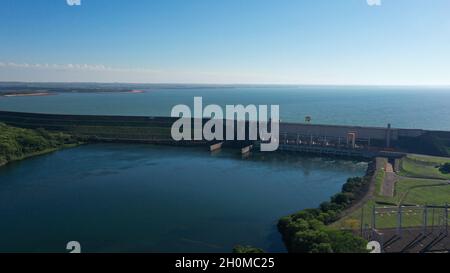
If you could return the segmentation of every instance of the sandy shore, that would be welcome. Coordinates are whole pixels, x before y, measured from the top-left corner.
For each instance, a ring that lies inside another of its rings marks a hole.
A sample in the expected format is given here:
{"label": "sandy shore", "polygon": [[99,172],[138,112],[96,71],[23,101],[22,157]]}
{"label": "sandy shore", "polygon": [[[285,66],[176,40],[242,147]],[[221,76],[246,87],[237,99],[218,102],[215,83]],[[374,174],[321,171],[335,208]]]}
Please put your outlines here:
{"label": "sandy shore", "polygon": [[35,96],[48,96],[53,95],[53,94],[46,92],[40,92],[38,93],[22,93],[8,94],[2,95],[5,97],[18,97]]}

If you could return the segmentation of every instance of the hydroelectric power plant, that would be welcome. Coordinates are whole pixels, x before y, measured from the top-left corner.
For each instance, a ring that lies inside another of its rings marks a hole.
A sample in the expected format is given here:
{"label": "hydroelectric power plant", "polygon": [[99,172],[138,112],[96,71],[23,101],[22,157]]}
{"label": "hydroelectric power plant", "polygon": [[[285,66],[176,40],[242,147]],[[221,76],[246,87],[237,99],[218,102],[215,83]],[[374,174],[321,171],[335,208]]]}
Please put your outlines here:
{"label": "hydroelectric power plant", "polygon": [[[373,127],[330,125],[320,125],[304,123],[290,123],[282,122],[278,125],[280,129],[279,150],[341,156],[361,157],[370,158],[380,156],[392,158],[402,157],[406,153],[419,153],[435,155],[442,155],[440,150],[439,143],[450,139],[450,132],[415,129],[406,129],[394,128],[389,124],[385,127]],[[36,129],[40,128],[67,132],[94,142],[150,143],[172,145],[201,145],[217,147],[218,141],[214,142],[202,140],[182,141],[174,141],[171,137],[171,126],[177,119],[169,117],[78,115],[66,115],[44,114],[0,111],[0,121],[13,126]],[[249,151],[250,146],[257,147],[263,140],[259,139],[255,141],[234,141],[229,143]],[[248,135],[249,122],[246,122],[245,130]]]}

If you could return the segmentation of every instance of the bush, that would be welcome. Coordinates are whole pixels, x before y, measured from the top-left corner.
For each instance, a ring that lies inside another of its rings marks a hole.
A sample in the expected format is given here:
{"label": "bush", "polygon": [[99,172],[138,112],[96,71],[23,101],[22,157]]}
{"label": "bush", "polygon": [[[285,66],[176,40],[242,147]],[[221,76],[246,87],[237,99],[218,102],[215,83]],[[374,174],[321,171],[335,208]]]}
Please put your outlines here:
{"label": "bush", "polygon": [[348,179],[347,183],[343,186],[342,192],[357,193],[361,189],[363,184],[364,184],[364,179],[359,177],[354,177],[356,178],[352,178]]}
{"label": "bush", "polygon": [[357,253],[366,253],[369,251],[366,249],[367,243],[363,238],[361,238],[353,235],[350,231],[345,231],[331,230],[327,232],[330,239],[332,248],[335,253],[350,253],[348,252]]}
{"label": "bush", "polygon": [[[309,229],[304,231],[300,231],[296,233],[292,247],[292,252],[299,253],[308,253],[317,252],[320,250],[327,252],[333,252],[331,247],[330,240],[327,234],[324,230],[320,229]],[[325,249],[322,248],[325,243],[328,247]]]}
{"label": "bush", "polygon": [[440,172],[442,172],[444,174],[450,174],[450,163],[446,163],[444,164],[439,168]]}
{"label": "bush", "polygon": [[320,207],[321,211],[325,212],[332,211],[339,211],[343,209],[342,205],[339,205],[335,203],[331,202],[325,202],[320,205]]}
{"label": "bush", "polygon": [[51,149],[56,149],[69,144],[75,144],[79,142],[69,135],[61,133],[49,132],[42,129],[35,130],[18,128],[5,125],[4,123],[0,123],[0,165],[4,164],[10,161],[15,160],[40,152]]}
{"label": "bush", "polygon": [[332,197],[332,203],[345,207],[350,204],[354,200],[354,196],[353,193],[349,193],[348,192],[344,193],[339,193]]}
{"label": "bush", "polygon": [[350,178],[343,187],[341,192],[332,197],[330,201],[322,203],[318,209],[306,209],[289,216],[281,218],[278,224],[278,228],[282,235],[286,246],[289,252],[302,253],[338,253],[361,252],[367,252],[365,240],[352,234],[351,232],[338,230],[331,230],[326,226],[339,219],[339,216],[344,209],[348,208],[363,191],[369,180],[369,179],[355,177],[357,178]]}

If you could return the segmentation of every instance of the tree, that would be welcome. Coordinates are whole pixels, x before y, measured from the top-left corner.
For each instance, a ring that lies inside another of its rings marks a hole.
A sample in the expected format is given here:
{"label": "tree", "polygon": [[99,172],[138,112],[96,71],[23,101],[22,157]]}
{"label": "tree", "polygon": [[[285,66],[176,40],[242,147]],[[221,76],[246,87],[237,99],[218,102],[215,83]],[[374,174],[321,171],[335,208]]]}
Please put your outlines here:
{"label": "tree", "polygon": [[332,197],[332,202],[337,204],[340,205],[346,206],[350,204],[354,199],[354,195],[351,193],[339,193]]}
{"label": "tree", "polygon": [[331,244],[334,253],[366,253],[369,251],[366,249],[367,243],[363,238],[354,235],[348,231],[332,230],[327,231]]}
{"label": "tree", "polygon": [[355,177],[347,180],[347,184],[346,182],[343,186],[342,192],[346,192],[353,193],[359,192],[362,187],[364,183],[364,179],[359,177]]}
{"label": "tree", "polygon": [[450,174],[450,163],[446,163],[442,165],[439,170],[443,173],[446,174]]}
{"label": "tree", "polygon": [[77,139],[67,134],[55,132],[49,132],[42,129],[33,130],[20,128],[9,126],[3,123],[0,123],[0,165],[4,164],[10,161],[17,160],[33,154],[42,151],[64,147],[65,145],[78,143]]}
{"label": "tree", "polygon": [[308,253],[317,252],[318,250],[322,250],[331,251],[331,247],[324,249],[324,244],[331,244],[327,233],[320,229],[319,230],[309,229],[309,230],[297,232],[294,237],[293,244],[291,247],[292,252],[297,253]]}

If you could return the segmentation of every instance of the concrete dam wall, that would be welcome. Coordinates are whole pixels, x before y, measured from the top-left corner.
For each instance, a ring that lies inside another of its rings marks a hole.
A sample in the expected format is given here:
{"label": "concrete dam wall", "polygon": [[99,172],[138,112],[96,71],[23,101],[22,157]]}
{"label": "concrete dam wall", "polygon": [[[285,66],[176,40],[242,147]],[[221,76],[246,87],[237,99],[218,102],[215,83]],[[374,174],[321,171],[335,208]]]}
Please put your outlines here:
{"label": "concrete dam wall", "polygon": [[[339,155],[343,151],[364,151],[371,155],[380,151],[403,152],[416,152],[415,147],[423,146],[426,142],[430,142],[425,151],[434,150],[428,154],[442,154],[441,149],[435,149],[432,144],[435,138],[439,138],[439,142],[450,140],[450,132],[437,132],[418,129],[406,129],[392,128],[389,124],[385,127],[374,127],[331,125],[322,125],[298,123],[282,123],[280,125],[280,149],[295,151],[332,151],[339,150]],[[9,125],[27,128],[42,128],[50,130],[60,130],[102,141],[141,142],[157,143],[162,142],[170,144],[176,144],[171,138],[171,125],[179,118],[163,117],[129,116],[74,115],[59,115],[0,111],[0,121]],[[246,128],[247,133],[249,125],[247,121]],[[203,141],[204,144],[210,144],[210,142]]]}
{"label": "concrete dam wall", "polygon": [[424,134],[426,131],[419,129],[402,129],[386,127],[368,127],[354,126],[332,125],[319,125],[295,123],[280,123],[280,132],[287,133],[301,133],[307,135],[318,135],[334,137],[347,137],[348,133],[354,132],[357,136],[359,138],[382,140],[386,140],[389,136],[394,141],[399,139],[399,137],[418,137]]}

